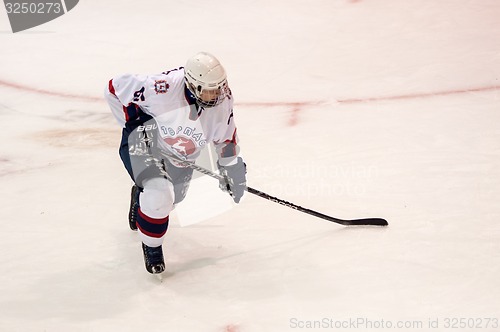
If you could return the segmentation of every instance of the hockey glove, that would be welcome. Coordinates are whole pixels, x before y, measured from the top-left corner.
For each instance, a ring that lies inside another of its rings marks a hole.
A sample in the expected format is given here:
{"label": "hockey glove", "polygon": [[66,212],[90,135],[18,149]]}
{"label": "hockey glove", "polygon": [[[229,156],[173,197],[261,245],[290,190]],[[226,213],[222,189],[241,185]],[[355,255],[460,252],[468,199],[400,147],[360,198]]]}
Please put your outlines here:
{"label": "hockey glove", "polygon": [[228,166],[221,166],[218,162],[218,166],[220,173],[224,178],[219,180],[219,185],[222,190],[229,192],[233,199],[235,203],[239,203],[240,200],[244,193],[246,186],[246,165],[243,161],[241,157],[238,157],[236,164]]}

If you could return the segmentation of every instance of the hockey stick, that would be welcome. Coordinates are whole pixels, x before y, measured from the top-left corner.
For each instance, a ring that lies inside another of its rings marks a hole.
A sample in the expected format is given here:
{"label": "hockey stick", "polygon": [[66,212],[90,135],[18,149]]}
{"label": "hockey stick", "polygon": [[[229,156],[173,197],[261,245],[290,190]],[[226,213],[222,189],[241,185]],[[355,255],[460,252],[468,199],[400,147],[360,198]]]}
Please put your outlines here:
{"label": "hockey stick", "polygon": [[[377,226],[387,226],[388,222],[384,219],[380,218],[370,218],[346,220],[333,217],[326,215],[310,209],[305,208],[287,201],[278,198],[267,194],[263,192],[247,186],[245,190],[250,193],[279,204],[307,214],[339,224],[347,226],[360,226],[364,225]],[[187,166],[203,174],[219,180],[223,179],[222,175],[213,172],[194,163],[189,161],[181,160],[174,156],[168,155],[167,157],[179,163]]]}

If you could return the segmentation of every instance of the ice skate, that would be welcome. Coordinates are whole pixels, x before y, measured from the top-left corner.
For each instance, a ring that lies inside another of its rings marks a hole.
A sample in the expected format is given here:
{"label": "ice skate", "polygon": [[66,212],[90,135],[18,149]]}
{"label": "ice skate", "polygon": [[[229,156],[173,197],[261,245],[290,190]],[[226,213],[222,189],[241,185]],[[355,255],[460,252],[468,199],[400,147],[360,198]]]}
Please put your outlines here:
{"label": "ice skate", "polygon": [[130,229],[136,231],[137,229],[137,224],[136,226],[138,212],[139,204],[139,200],[140,188],[135,185],[134,184],[131,190],[131,199],[128,218],[129,220],[129,225]]}
{"label": "ice skate", "polygon": [[148,272],[153,274],[157,274],[161,273],[165,270],[165,266],[162,248],[162,246],[156,247],[150,247],[142,243],[145,265]]}

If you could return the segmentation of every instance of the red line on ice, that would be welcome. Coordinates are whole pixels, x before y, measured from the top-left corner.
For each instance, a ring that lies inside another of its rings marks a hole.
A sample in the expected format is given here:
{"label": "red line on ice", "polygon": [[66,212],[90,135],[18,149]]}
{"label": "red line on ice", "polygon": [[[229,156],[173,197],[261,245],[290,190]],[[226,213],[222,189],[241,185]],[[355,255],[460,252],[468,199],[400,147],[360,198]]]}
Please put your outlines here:
{"label": "red line on ice", "polygon": [[[436,97],[470,93],[500,90],[500,85],[487,86],[472,88],[446,90],[430,92],[414,93],[395,95],[352,98],[342,98],[335,100],[341,104],[348,104],[365,103],[383,101],[392,101]],[[89,102],[104,102],[104,98],[85,95],[81,95],[63,92],[54,91],[36,88],[16,83],[0,80],[0,86],[23,91],[44,95],[84,101]],[[307,101],[305,102],[243,102],[237,103],[238,106],[267,107],[289,107],[292,111],[288,123],[291,127],[298,123],[298,116],[303,108],[316,105],[324,104],[324,102],[318,101]]]}
{"label": "red line on ice", "polygon": [[[351,98],[337,99],[337,102],[346,104],[351,103],[363,103],[377,101],[383,101],[398,100],[445,96],[450,95],[467,93],[500,90],[500,85],[494,85],[492,86],[488,86],[472,88],[447,90],[430,92],[404,94],[398,95],[379,96],[369,97]],[[0,80],[0,85],[9,88],[29,92],[45,95],[70,99],[77,99],[90,102],[104,102],[104,98],[86,95],[82,95],[41,89],[28,86],[17,83]],[[307,106],[322,104],[324,102],[242,102],[237,105],[246,106],[261,106],[265,107],[288,106],[295,110]]]}
{"label": "red line on ice", "polygon": [[[492,86],[488,86],[472,88],[448,90],[429,92],[396,95],[354,98],[340,98],[335,101],[341,104],[349,104],[364,103],[384,101],[392,101],[413,99],[417,99],[446,96],[477,92],[482,92],[500,90],[500,85],[494,85]],[[288,123],[289,126],[294,126],[299,122],[298,117],[299,113],[304,107],[324,104],[324,102],[319,101],[317,102],[256,102],[238,103],[238,105],[247,106],[260,106],[269,107],[286,106],[291,109],[291,114]]]}
{"label": "red line on ice", "polygon": [[381,96],[358,98],[354,98],[338,99],[337,102],[346,104],[371,102],[380,101],[404,100],[407,99],[419,99],[424,98],[445,96],[458,94],[462,94],[474,92],[482,92],[489,91],[500,90],[500,84],[495,86],[488,86],[472,88],[462,89],[447,90],[431,92],[427,92],[406,94],[399,95],[385,96]]}
{"label": "red line on ice", "polygon": [[100,97],[95,97],[84,95],[80,95],[62,92],[53,91],[36,88],[23,85],[16,83],[0,80],[0,86],[2,86],[13,89],[29,92],[35,93],[43,95],[58,97],[69,99],[75,99],[83,101],[92,102],[102,102],[105,100]]}
{"label": "red line on ice", "polygon": [[298,122],[298,115],[303,108],[309,106],[322,104],[323,102],[317,101],[319,102],[238,102],[237,104],[238,106],[267,107],[290,107],[291,113],[288,123],[289,126],[295,126]]}

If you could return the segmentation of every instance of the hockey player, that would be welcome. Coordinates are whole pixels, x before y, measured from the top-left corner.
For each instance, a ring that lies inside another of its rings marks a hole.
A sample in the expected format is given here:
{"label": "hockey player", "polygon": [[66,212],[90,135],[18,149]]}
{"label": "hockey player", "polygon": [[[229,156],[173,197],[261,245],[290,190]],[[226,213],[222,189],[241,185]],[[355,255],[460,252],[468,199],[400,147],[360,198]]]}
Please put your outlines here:
{"label": "hockey player", "polygon": [[246,166],[239,154],[236,130],[233,114],[233,98],[227,82],[226,73],[219,61],[212,54],[201,52],[188,59],[185,66],[154,75],[146,76],[126,74],[111,79],[105,91],[105,97],[116,119],[122,127],[122,137],[119,153],[125,167],[134,182],[131,192],[131,201],[129,215],[129,225],[132,230],[138,230],[142,243],[145,264],[147,271],[154,274],[163,272],[165,268],[162,245],[169,224],[169,215],[175,204],[184,199],[193,171],[181,161],[195,161],[203,147],[210,142],[214,143],[218,156],[218,166],[225,179],[220,181],[220,189],[227,190],[237,204],[241,200],[246,186]]}

